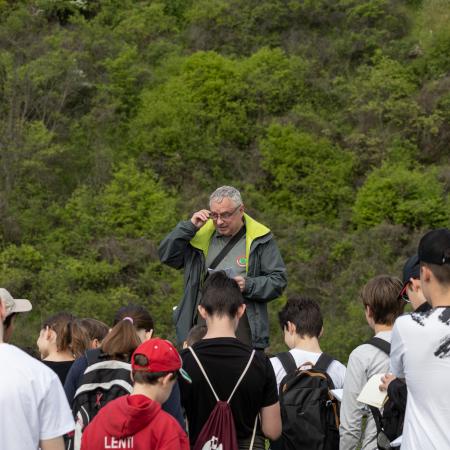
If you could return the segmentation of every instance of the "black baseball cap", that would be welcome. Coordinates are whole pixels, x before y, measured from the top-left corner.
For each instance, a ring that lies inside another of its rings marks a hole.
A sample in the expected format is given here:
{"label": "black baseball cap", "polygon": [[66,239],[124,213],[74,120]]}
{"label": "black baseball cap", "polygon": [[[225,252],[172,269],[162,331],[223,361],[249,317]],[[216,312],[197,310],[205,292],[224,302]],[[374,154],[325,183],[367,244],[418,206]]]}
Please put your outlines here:
{"label": "black baseball cap", "polygon": [[417,254],[410,257],[406,262],[403,268],[403,275],[402,277],[403,287],[399,295],[400,298],[406,293],[407,287],[409,283],[411,278],[416,279],[420,279],[420,262]]}
{"label": "black baseball cap", "polygon": [[437,265],[450,264],[450,229],[445,228],[430,231],[421,238],[418,249],[418,256],[420,262],[428,263]]}

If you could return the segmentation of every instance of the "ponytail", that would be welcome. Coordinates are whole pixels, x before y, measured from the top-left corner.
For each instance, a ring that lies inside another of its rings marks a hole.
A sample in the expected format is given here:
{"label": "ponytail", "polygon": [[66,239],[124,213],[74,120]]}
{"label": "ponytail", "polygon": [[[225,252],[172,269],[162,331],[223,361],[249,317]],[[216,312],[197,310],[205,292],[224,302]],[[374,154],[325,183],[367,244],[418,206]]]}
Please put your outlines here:
{"label": "ponytail", "polygon": [[80,319],[77,319],[72,322],[71,333],[72,336],[71,347],[74,357],[77,358],[85,354],[85,353],[90,347],[90,340],[89,336],[88,331]]}
{"label": "ponytail", "polygon": [[71,313],[65,312],[60,312],[50,317],[45,321],[43,322],[42,329],[48,328],[52,330],[56,333],[56,341],[57,351],[61,352],[64,351],[71,350],[72,336],[72,322],[76,319]]}
{"label": "ponytail", "polygon": [[103,352],[107,354],[110,358],[125,361],[130,361],[132,353],[142,343],[136,331],[142,328],[149,332],[153,327],[153,320],[149,312],[141,305],[130,304],[119,309],[114,319],[114,327],[104,339],[101,346]]}
{"label": "ponytail", "polygon": [[133,352],[141,343],[135,327],[129,320],[122,320],[115,325],[103,341],[101,347],[103,352],[109,355],[110,358],[126,361],[129,361]]}

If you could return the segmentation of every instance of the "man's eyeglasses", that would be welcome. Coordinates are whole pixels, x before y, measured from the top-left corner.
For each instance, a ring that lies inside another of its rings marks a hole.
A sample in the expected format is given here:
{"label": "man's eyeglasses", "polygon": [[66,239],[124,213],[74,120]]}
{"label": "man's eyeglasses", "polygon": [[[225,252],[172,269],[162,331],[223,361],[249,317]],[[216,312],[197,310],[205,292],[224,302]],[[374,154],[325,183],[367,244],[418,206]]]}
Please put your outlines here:
{"label": "man's eyeglasses", "polygon": [[217,221],[220,217],[220,219],[225,221],[230,219],[236,212],[240,207],[242,205],[238,205],[234,210],[230,212],[218,213],[211,212],[210,214],[210,218],[214,221]]}

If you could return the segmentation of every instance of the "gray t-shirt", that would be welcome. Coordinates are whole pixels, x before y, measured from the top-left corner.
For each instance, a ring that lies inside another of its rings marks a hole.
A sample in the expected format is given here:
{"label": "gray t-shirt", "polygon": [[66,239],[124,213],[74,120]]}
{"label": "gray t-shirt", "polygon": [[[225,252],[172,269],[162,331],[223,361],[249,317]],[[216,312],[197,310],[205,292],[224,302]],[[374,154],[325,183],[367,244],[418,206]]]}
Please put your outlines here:
{"label": "gray t-shirt", "polygon": [[[246,276],[246,265],[247,261],[246,254],[246,236],[245,233],[215,268],[214,270],[223,270],[228,268],[232,268],[235,274],[234,276]],[[231,236],[224,236],[215,231],[211,239],[205,263],[208,269],[216,257],[232,238]],[[250,346],[252,345],[252,335],[247,315],[246,312],[240,320],[236,334],[239,340]],[[199,302],[201,294],[199,293],[197,301]],[[197,323],[202,323],[201,318]]]}
{"label": "gray t-shirt", "polygon": [[[353,350],[350,355],[345,376],[343,396],[340,412],[340,450],[353,450],[357,448],[361,448],[361,450],[377,450],[376,435],[376,425],[372,415],[367,405],[357,401],[358,396],[367,382],[373,375],[381,373],[387,373],[389,369],[389,357],[381,350],[370,344],[364,343]],[[390,343],[392,331],[381,331],[375,336]],[[365,428],[363,426],[363,417],[367,417]]]}
{"label": "gray t-shirt", "polygon": [[[238,242],[234,246],[217,266],[214,270],[222,270],[228,268],[232,268],[234,271],[236,276],[246,276],[246,238],[245,233]],[[223,236],[216,232],[215,232],[211,239],[206,260],[206,266],[208,269],[216,257],[232,238],[231,236]]]}

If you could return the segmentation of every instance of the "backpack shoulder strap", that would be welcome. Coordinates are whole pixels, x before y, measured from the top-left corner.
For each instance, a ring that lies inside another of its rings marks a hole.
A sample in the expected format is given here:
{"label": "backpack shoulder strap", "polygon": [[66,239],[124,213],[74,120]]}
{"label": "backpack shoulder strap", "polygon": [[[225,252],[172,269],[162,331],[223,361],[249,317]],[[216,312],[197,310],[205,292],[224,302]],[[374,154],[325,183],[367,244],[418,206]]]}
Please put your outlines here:
{"label": "backpack shoulder strap", "polygon": [[391,347],[390,343],[386,341],[383,339],[377,337],[373,337],[367,341],[366,340],[366,344],[369,344],[374,346],[385,353],[389,356]]}
{"label": "backpack shoulder strap", "polygon": [[[195,352],[190,345],[188,348],[196,361],[201,371],[209,385],[217,402],[220,400],[213,387],[208,377],[204,368]],[[255,350],[253,350],[248,361],[246,366],[243,371],[234,388],[227,401],[229,403],[234,394],[241,382],[248,370],[253,359],[255,354]]]}
{"label": "backpack shoulder strap", "polygon": [[288,351],[287,352],[283,352],[276,355],[277,359],[278,358],[282,365],[287,375],[295,372],[297,369],[297,365],[295,359],[292,354]]}
{"label": "backpack shoulder strap", "polygon": [[334,358],[330,355],[324,352],[322,352],[322,353],[319,357],[314,366],[314,369],[326,372],[329,366],[334,360]]}
{"label": "backpack shoulder strap", "polygon": [[229,404],[234,394],[241,382],[245,376],[250,366],[255,354],[255,350],[253,348],[253,350],[248,361],[246,366],[243,371],[235,386],[227,401]]}
{"label": "backpack shoulder strap", "polygon": [[381,432],[383,428],[382,423],[382,417],[381,413],[379,409],[371,405],[368,405],[374,419],[376,425],[377,433],[379,433]]}
{"label": "backpack shoulder strap", "polygon": [[101,353],[101,349],[99,348],[94,349],[89,351],[86,351],[85,353],[86,359],[87,357],[88,366],[92,365],[96,363],[100,360]]}
{"label": "backpack shoulder strap", "polygon": [[245,234],[246,233],[246,229],[245,225],[243,226],[242,226],[238,233],[234,235],[211,263],[209,267],[211,269],[215,269],[237,243]]}
{"label": "backpack shoulder strap", "polygon": [[327,370],[330,365],[335,359],[330,355],[324,352],[322,352],[318,359],[313,367],[315,370],[319,370],[324,373],[326,374],[328,383],[329,389],[333,389],[335,388],[333,380],[331,378],[327,372]]}
{"label": "backpack shoulder strap", "polygon": [[220,400],[213,387],[208,377],[204,368],[195,352],[191,346],[187,347],[190,351],[206,380],[212,391],[215,398],[218,403]]}

